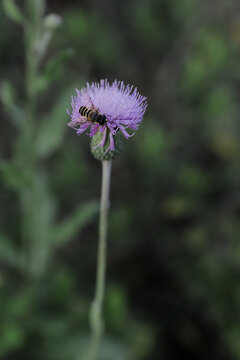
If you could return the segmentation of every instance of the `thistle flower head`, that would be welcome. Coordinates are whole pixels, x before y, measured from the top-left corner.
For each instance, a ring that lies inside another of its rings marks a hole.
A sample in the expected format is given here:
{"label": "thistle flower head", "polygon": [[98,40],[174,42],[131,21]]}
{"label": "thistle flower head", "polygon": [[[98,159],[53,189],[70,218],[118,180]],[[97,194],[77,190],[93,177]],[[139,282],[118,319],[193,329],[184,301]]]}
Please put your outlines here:
{"label": "thistle flower head", "polygon": [[[103,147],[108,143],[109,145],[105,151],[106,152],[115,150],[115,145],[114,136],[120,131],[126,139],[132,136],[134,132],[130,134],[128,129],[135,131],[141,122],[147,106],[146,98],[140,94],[134,86],[125,86],[124,83],[116,80],[111,84],[105,79],[97,83],[87,84],[87,86],[81,90],[76,89],[76,95],[72,97],[71,105],[72,109],[71,114],[68,110],[68,115],[71,116],[71,121],[67,124],[71,127],[80,135],[90,127],[90,131],[86,134],[92,137],[98,132],[102,133],[101,140],[96,147]],[[90,121],[85,117],[80,115],[79,110],[81,106],[85,107],[106,116],[105,122],[101,125],[97,122]]]}

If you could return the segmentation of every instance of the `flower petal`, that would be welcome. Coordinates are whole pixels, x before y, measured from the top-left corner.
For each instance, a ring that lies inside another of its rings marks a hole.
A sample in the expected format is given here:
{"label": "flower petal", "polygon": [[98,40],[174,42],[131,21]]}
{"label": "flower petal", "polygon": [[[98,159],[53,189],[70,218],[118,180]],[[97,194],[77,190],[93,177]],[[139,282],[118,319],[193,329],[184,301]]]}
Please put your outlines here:
{"label": "flower petal", "polygon": [[[109,129],[110,139],[110,150],[114,149],[114,137],[119,129],[126,139],[134,135],[134,133],[130,135],[126,129],[137,130],[140,123],[146,110],[147,104],[146,98],[139,93],[137,89],[130,85],[125,86],[123,82],[115,80],[111,85],[106,79],[102,79],[99,83],[87,83],[86,87],[81,90],[76,89],[76,95],[71,97],[72,113],[67,108],[67,112],[71,117],[71,121],[67,124],[70,126],[80,135],[90,126],[90,130],[88,134],[91,137],[95,135],[99,129],[103,136],[101,143],[97,146],[102,146],[105,144],[107,133],[107,129]],[[84,120],[79,113],[79,107],[84,106],[100,113],[106,115],[106,121],[104,125],[100,125],[96,122],[92,123],[79,124]]]}

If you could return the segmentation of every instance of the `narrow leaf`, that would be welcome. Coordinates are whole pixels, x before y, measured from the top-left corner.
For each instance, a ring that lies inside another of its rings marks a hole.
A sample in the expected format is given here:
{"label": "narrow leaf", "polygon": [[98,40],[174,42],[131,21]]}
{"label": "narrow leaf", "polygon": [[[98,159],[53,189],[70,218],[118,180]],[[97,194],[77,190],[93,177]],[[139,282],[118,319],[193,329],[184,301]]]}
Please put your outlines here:
{"label": "narrow leaf", "polygon": [[43,70],[37,81],[37,90],[40,92],[44,91],[48,86],[59,78],[62,72],[65,63],[68,58],[72,57],[74,53],[73,49],[69,48],[70,49],[65,49],[61,51],[48,61]]}
{"label": "narrow leaf", "polygon": [[18,250],[14,248],[9,239],[8,239],[2,234],[0,234],[0,261],[4,263],[17,269],[23,269],[24,265],[24,260]]}
{"label": "narrow leaf", "polygon": [[5,161],[1,159],[0,162],[0,174],[2,175],[2,179],[5,181],[6,185],[12,188],[17,191],[19,191],[24,187],[26,187],[29,183],[29,179],[26,173],[22,171],[22,168],[18,165],[13,162]]}
{"label": "narrow leaf", "polygon": [[70,91],[62,95],[48,115],[44,120],[40,128],[39,127],[38,137],[36,141],[36,151],[39,157],[39,158],[43,158],[50,155],[60,146],[64,136],[65,131],[67,128],[67,116],[66,111],[68,104],[69,106]]}
{"label": "narrow leaf", "polygon": [[97,201],[93,201],[86,204],[79,206],[72,215],[57,226],[54,230],[51,235],[51,242],[57,246],[62,245],[66,243],[72,239],[76,234],[94,218],[98,211],[99,205]]}
{"label": "narrow leaf", "polygon": [[20,108],[17,103],[16,98],[15,90],[13,86],[9,80],[3,80],[0,84],[0,99],[6,111],[10,116],[9,116],[11,121],[17,126],[23,122],[24,118],[24,113],[23,109]]}
{"label": "narrow leaf", "polygon": [[23,15],[22,14],[15,2],[14,0],[3,0],[3,7],[6,14],[11,20],[20,24],[22,24],[24,21]]}

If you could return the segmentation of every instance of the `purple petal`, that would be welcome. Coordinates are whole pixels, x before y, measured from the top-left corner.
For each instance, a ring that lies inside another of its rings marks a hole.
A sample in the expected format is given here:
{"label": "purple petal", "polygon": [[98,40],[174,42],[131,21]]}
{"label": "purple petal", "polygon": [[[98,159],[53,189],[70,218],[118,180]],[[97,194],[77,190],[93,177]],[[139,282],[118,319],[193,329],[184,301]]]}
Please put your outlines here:
{"label": "purple petal", "polygon": [[[125,86],[123,82],[115,80],[111,85],[106,79],[102,79],[99,83],[87,83],[86,87],[80,90],[76,89],[76,95],[71,97],[71,103],[72,109],[71,114],[67,108],[67,114],[72,117],[69,124],[80,136],[90,125],[90,130],[88,134],[91,137],[95,135],[99,129],[103,136],[100,146],[104,145],[106,140],[107,128],[110,130],[110,144],[109,149],[114,149],[114,137],[118,129],[119,129],[127,139],[135,134],[128,134],[127,129],[137,130],[139,125],[141,122],[147,107],[147,103],[146,98],[139,93],[137,89],[130,85]],[[96,123],[91,123],[81,124],[78,129],[79,124],[83,119],[79,113],[80,106],[85,106],[106,115],[106,122],[103,126]]]}

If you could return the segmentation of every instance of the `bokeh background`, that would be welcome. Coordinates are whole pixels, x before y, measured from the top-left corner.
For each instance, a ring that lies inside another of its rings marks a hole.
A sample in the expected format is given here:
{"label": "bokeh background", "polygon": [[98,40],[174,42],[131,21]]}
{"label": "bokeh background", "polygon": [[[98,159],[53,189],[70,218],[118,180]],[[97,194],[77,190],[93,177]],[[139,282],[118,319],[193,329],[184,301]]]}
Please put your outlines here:
{"label": "bokeh background", "polygon": [[[67,125],[66,109],[75,90],[92,81],[107,78],[112,82],[115,78],[134,85],[148,98],[148,108],[141,127],[135,136],[124,143],[123,153],[113,164],[108,250],[107,286],[105,306],[106,332],[102,348],[101,360],[162,360],[193,359],[240,360],[240,166],[239,162],[240,148],[239,98],[240,94],[240,0],[68,0],[47,0],[29,0],[3,0],[0,5],[0,190],[0,358],[4,360],[83,360],[89,337],[88,311],[94,294],[98,224],[98,208],[102,165],[91,156],[88,136],[77,136]],[[50,13],[58,13],[62,18],[51,17],[43,23],[43,17]]]}

